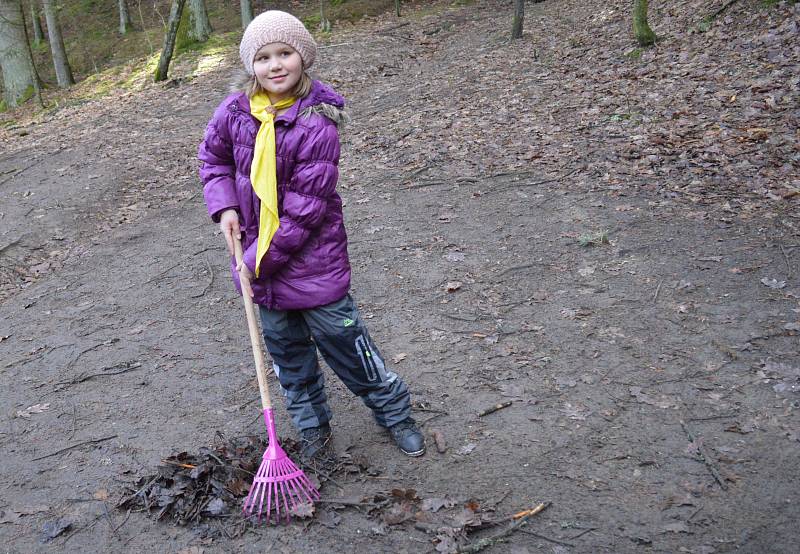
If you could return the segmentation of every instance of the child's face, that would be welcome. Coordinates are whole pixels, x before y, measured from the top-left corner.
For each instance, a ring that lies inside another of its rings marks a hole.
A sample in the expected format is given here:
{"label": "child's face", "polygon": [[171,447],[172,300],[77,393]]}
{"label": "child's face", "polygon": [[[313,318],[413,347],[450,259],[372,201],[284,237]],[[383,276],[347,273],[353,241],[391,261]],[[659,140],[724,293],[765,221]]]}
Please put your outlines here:
{"label": "child's face", "polygon": [[267,91],[271,101],[275,103],[288,97],[295,86],[299,81],[303,73],[302,59],[297,51],[287,44],[277,42],[265,45],[255,54],[253,69],[258,82],[263,89]]}

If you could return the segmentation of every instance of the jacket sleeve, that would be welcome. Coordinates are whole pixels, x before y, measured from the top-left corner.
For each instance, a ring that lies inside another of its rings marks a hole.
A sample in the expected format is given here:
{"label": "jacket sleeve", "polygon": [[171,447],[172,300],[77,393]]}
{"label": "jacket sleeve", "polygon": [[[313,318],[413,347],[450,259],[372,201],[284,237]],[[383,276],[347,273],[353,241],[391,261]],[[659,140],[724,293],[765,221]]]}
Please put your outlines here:
{"label": "jacket sleeve", "polygon": [[199,147],[198,157],[201,162],[199,174],[204,186],[204,196],[209,214],[214,222],[218,222],[222,211],[230,208],[239,209],[239,201],[236,193],[235,176],[236,172],[234,159],[233,144],[226,123],[226,108],[222,104],[217,110],[206,128],[204,139]]}
{"label": "jacket sleeve", "polygon": [[[281,269],[292,256],[301,249],[310,236],[324,221],[327,210],[328,199],[334,194],[338,178],[338,166],[340,150],[338,131],[335,125],[327,124],[312,132],[299,147],[294,172],[284,194],[280,226],[273,237],[271,244],[260,265],[260,277],[270,275]],[[245,253],[244,260],[251,270],[255,270],[256,240]]]}

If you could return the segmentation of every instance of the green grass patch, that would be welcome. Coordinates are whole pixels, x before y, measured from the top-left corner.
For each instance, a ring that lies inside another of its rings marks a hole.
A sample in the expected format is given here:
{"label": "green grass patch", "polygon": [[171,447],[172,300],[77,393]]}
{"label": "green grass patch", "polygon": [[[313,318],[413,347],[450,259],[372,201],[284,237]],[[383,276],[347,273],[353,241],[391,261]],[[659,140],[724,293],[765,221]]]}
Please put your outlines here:
{"label": "green grass patch", "polygon": [[641,57],[644,51],[644,49],[640,47],[638,47],[631,50],[629,52],[625,53],[625,57],[626,57],[632,60],[637,60],[641,59]]}
{"label": "green grass patch", "polygon": [[578,244],[582,247],[591,247],[611,244],[610,243],[607,230],[600,231],[581,235],[578,239]]}

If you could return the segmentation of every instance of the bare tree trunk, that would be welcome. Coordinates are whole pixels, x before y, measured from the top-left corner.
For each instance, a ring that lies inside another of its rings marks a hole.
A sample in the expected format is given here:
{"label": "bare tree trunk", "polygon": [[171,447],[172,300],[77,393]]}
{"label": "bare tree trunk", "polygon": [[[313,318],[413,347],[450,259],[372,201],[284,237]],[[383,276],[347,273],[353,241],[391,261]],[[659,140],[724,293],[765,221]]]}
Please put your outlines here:
{"label": "bare tree trunk", "polygon": [[515,9],[512,27],[512,39],[517,39],[522,37],[523,30],[524,16],[524,0],[515,0]]}
{"label": "bare tree trunk", "polygon": [[401,0],[395,0],[396,15],[399,17],[401,17]]}
{"label": "bare tree trunk", "polygon": [[326,32],[330,31],[331,27],[331,23],[327,18],[325,12],[324,6],[325,0],[320,0],[320,25],[319,27],[321,31]]}
{"label": "bare tree trunk", "polygon": [[127,34],[132,28],[132,24],[131,19],[126,0],[118,0],[119,14],[119,33],[123,35]]}
{"label": "bare tree trunk", "polygon": [[179,26],[185,2],[185,0],[173,0],[171,8],[162,50],[158,65],[154,77],[155,82],[163,81],[167,79],[169,66],[174,50]]}
{"label": "bare tree trunk", "polygon": [[3,77],[4,101],[7,106],[13,107],[33,96],[39,90],[38,78],[33,64],[25,30],[22,6],[19,0],[0,0],[0,69]]}
{"label": "bare tree trunk", "polygon": [[43,29],[40,16],[40,12],[38,8],[35,0],[30,0],[30,9],[32,21],[32,25],[34,36],[34,44],[37,46],[44,42],[44,36]]}
{"label": "bare tree trunk", "polygon": [[213,30],[209,20],[205,0],[189,0],[189,8],[190,22],[189,37],[193,40],[199,42],[204,42],[208,40],[209,36]]}
{"label": "bare tree trunk", "polygon": [[45,16],[51,49],[58,85],[62,88],[67,88],[75,83],[66,53],[58,21],[57,12],[52,0],[42,0]]}
{"label": "bare tree trunk", "polygon": [[648,0],[634,0],[633,21],[633,25],[634,35],[639,45],[645,47],[654,44],[656,40],[656,36],[649,26],[647,19],[648,7]]}
{"label": "bare tree trunk", "polygon": [[242,27],[246,28],[253,19],[253,13],[251,0],[240,0],[241,17],[242,21]]}

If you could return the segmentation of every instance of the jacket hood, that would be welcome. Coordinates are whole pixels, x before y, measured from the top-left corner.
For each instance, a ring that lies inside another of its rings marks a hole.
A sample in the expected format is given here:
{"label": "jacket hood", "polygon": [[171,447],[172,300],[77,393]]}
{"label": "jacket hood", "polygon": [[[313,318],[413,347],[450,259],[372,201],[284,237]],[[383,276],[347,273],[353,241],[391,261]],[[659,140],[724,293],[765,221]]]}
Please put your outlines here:
{"label": "jacket hood", "polygon": [[[307,117],[314,113],[318,113],[333,121],[338,127],[342,127],[350,121],[349,115],[344,111],[345,99],[330,86],[317,80],[312,80],[312,85],[309,94],[296,103],[288,112],[280,117],[294,121],[298,117]],[[244,93],[249,82],[253,78],[244,71],[239,71],[236,75],[231,88],[231,92]],[[249,111],[249,98],[243,94],[239,102],[244,110]]]}

